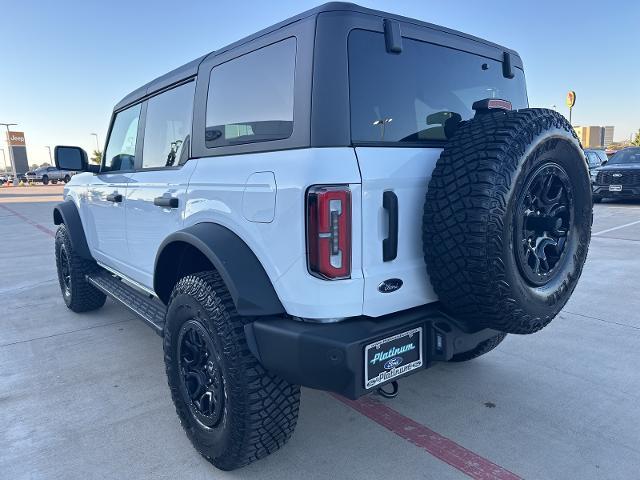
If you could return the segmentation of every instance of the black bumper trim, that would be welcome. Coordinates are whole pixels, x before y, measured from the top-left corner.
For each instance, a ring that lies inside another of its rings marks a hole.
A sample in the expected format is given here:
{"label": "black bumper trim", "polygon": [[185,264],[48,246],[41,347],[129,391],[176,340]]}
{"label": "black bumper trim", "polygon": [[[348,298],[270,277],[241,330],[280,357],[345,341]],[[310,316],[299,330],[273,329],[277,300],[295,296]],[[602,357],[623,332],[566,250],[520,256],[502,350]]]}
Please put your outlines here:
{"label": "black bumper trim", "polygon": [[276,374],[292,383],[316,389],[331,391],[352,399],[371,392],[374,388],[368,390],[364,389],[364,351],[365,345],[421,325],[424,329],[423,344],[423,367],[408,373],[409,375],[428,367],[435,361],[448,361],[454,354],[471,350],[481,342],[498,334],[495,330],[474,328],[453,319],[440,311],[436,303],[377,318],[359,317],[337,323],[323,324],[309,323],[287,318],[273,317],[264,317],[244,326],[249,348],[267,370]]}
{"label": "black bumper trim", "polygon": [[593,184],[593,195],[605,198],[621,198],[640,197],[640,185],[622,185],[622,191],[609,191],[609,185],[603,185]]}

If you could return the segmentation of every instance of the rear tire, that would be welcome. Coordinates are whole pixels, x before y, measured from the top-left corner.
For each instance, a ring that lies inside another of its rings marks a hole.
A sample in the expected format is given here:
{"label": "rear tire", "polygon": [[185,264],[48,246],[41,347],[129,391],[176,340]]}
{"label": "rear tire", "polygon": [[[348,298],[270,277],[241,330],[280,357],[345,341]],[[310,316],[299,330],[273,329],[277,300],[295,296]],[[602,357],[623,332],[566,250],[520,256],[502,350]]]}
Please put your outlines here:
{"label": "rear tire", "polygon": [[471,360],[481,356],[491,351],[497,347],[504,340],[507,335],[506,333],[501,333],[480,343],[473,349],[466,352],[459,353],[454,355],[449,361],[452,362],[462,362]]}
{"label": "rear tire", "polygon": [[243,326],[250,320],[239,316],[227,288],[217,272],[209,271],[187,276],[178,281],[169,299],[164,334],[164,353],[167,376],[172,398],[182,426],[195,448],[216,467],[223,470],[233,470],[273,453],[287,442],[296,427],[301,389],[266,371],[248,349]]}
{"label": "rear tire", "polygon": [[66,225],[62,224],[57,230],[55,240],[55,254],[58,278],[64,301],[68,308],[77,313],[94,310],[103,306],[106,300],[106,295],[87,282],[86,275],[97,271],[101,268],[93,261],[81,257],[74,252]]}
{"label": "rear tire", "polygon": [[591,183],[584,154],[570,124],[562,115],[547,109],[526,109],[517,111],[484,113],[461,125],[442,153],[433,172],[426,196],[423,229],[423,242],[425,261],[434,288],[445,308],[451,315],[479,326],[509,333],[528,334],[544,328],[557,314],[569,299],[581,274],[590,241],[592,213]]}
{"label": "rear tire", "polygon": [[69,182],[71,178],[69,175],[65,175],[64,180],[64,182],[65,184]]}

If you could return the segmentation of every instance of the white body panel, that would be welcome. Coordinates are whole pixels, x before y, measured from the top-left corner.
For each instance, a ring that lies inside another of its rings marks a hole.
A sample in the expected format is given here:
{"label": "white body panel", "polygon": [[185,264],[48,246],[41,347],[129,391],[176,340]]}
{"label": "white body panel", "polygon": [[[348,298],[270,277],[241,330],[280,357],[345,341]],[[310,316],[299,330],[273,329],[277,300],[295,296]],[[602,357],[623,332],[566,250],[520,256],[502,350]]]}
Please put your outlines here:
{"label": "white body panel", "polygon": [[[263,265],[285,309],[290,315],[313,319],[357,316],[362,314],[362,299],[363,285],[360,250],[361,241],[360,220],[360,176],[353,148],[337,148],[307,149],[203,158],[198,161],[189,186],[185,213],[184,228],[200,222],[215,222],[230,229],[243,239]],[[340,184],[351,183],[353,203],[353,241],[352,262],[354,266],[351,279],[336,281],[321,280],[310,275],[307,270],[305,234],[305,195],[308,187],[315,184]],[[271,199],[269,175],[257,174],[266,168],[272,173],[277,189],[273,219],[269,223]],[[262,209],[255,208],[263,203]]]}
{"label": "white body panel", "polygon": [[[379,316],[436,301],[437,297],[429,281],[423,257],[422,240],[422,223],[426,190],[441,149],[427,148],[357,147],[356,152],[362,177],[362,267],[365,280],[363,314],[371,316]],[[382,255],[382,242],[388,235],[388,216],[382,205],[383,191],[392,190],[398,198],[398,251],[396,259],[384,263]],[[396,277],[403,281],[403,287],[391,293],[381,293],[378,289],[380,282]]]}
{"label": "white body panel", "polygon": [[[153,289],[153,268],[160,244],[173,232],[201,222],[214,222],[229,228],[247,244],[262,264],[288,314],[312,320],[338,319],[362,315],[380,316],[436,301],[424,264],[421,239],[424,199],[431,173],[440,154],[441,149],[341,147],[293,150],[193,159],[179,169],[152,170],[121,174],[97,175],[85,174],[74,178],[67,188],[81,204],[82,193],[76,183],[86,182],[86,202],[81,207],[81,214],[90,249],[96,260],[148,288]],[[352,192],[352,273],[350,279],[333,281],[323,280],[310,275],[307,269],[305,196],[308,187],[320,184],[349,184]],[[398,255],[394,261],[382,261],[382,240],[388,236],[388,218],[382,206],[382,195],[385,190],[393,190],[398,197],[399,213]],[[171,209],[154,206],[153,199],[164,194],[179,198],[179,208]],[[393,293],[381,293],[378,289],[379,283],[392,278],[400,278],[404,285]],[[122,203],[107,202],[106,195],[117,191],[125,197]]]}
{"label": "white body panel", "polygon": [[[111,173],[86,176],[81,177],[88,180],[86,204],[83,209],[84,218],[82,218],[88,245],[93,256],[97,261],[108,265],[126,275],[130,275],[127,235],[125,224],[126,192],[129,177],[125,174]],[[106,196],[116,193],[122,195],[123,201],[119,203],[108,201]]]}
{"label": "white body panel", "polygon": [[[182,228],[184,207],[186,203],[185,196],[189,180],[196,168],[198,161],[193,159],[180,168],[142,170],[127,174],[129,178],[126,200],[126,217],[125,221],[128,241],[129,255],[129,277],[150,289],[153,289],[153,275],[156,256],[163,240],[172,233]],[[163,196],[168,196],[178,198],[178,208],[173,209],[154,205],[154,198]]]}

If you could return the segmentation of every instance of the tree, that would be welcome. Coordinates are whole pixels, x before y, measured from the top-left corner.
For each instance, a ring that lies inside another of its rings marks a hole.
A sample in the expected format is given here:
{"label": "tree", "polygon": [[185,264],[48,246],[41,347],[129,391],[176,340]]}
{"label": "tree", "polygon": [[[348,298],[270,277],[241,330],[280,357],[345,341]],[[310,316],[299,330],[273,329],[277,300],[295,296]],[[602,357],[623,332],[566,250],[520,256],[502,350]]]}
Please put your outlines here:
{"label": "tree", "polygon": [[38,164],[31,164],[30,167],[31,170],[35,170],[35,169],[39,168]]}
{"label": "tree", "polygon": [[640,129],[639,129],[635,136],[636,137],[632,140],[631,144],[635,146],[640,146]]}
{"label": "tree", "polygon": [[102,152],[98,150],[94,150],[91,157],[91,162],[98,165],[101,164],[102,160]]}
{"label": "tree", "polygon": [[45,162],[41,164],[40,167],[47,167],[52,166],[47,162]]}

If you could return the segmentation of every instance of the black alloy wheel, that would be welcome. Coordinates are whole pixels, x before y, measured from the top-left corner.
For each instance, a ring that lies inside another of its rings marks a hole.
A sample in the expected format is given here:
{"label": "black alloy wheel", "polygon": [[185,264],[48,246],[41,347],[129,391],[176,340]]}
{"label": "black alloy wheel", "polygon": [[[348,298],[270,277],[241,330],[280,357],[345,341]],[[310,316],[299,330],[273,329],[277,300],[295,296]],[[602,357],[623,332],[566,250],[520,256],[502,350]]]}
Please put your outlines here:
{"label": "black alloy wheel", "polygon": [[68,256],[64,245],[61,245],[59,256],[61,278],[63,286],[63,293],[66,297],[71,295],[71,285],[72,281],[71,276],[71,269]]}
{"label": "black alloy wheel", "polygon": [[514,232],[514,248],[519,269],[526,281],[535,286],[545,285],[552,279],[562,263],[568,239],[571,234],[571,223],[574,217],[574,204],[571,183],[565,170],[558,164],[550,162],[542,165],[530,174],[519,200]]}
{"label": "black alloy wheel", "polygon": [[178,339],[178,359],[181,378],[180,390],[183,400],[196,420],[205,428],[214,428],[219,425],[224,415],[225,407],[225,389],[219,355],[216,351],[212,338],[205,328],[195,320],[188,320],[181,328]]}

